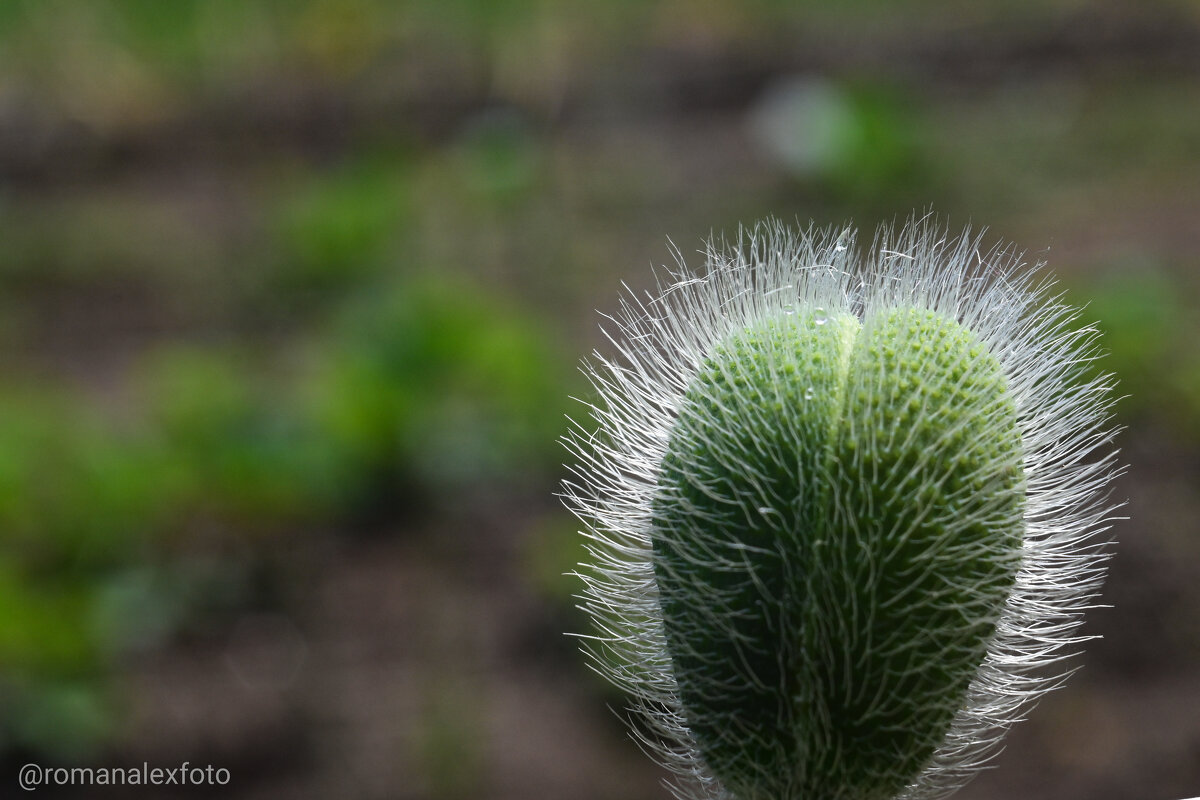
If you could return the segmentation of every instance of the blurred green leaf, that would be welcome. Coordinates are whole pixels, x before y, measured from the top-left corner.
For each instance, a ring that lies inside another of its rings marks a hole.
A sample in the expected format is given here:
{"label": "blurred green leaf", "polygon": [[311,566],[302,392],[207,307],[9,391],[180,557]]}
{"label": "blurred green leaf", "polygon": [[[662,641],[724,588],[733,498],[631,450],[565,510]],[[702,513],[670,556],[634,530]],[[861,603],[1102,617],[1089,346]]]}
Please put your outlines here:
{"label": "blurred green leaf", "polygon": [[174,502],[183,509],[251,523],[270,523],[323,513],[328,495],[326,480],[331,457],[320,440],[314,438],[284,385],[271,391],[259,382],[256,366],[239,356],[213,348],[166,347],[154,352],[143,367],[141,381],[156,442],[163,459],[179,477]]}
{"label": "blurred green leaf", "polygon": [[770,85],[751,111],[750,125],[760,145],[781,167],[799,179],[815,181],[848,200],[879,202],[880,194],[888,196],[911,194],[918,188],[913,184],[924,174],[919,123],[911,101],[896,90],[877,83],[844,84],[819,77],[803,75],[781,79]]}
{"label": "blurred green leaf", "polygon": [[543,329],[474,289],[443,280],[413,280],[348,308],[333,332],[306,390],[318,428],[352,460],[354,471],[378,474],[398,474],[441,490],[499,478],[520,479],[513,467],[532,474],[547,463],[546,456],[561,428],[561,414],[553,413],[565,403],[563,364]]}
{"label": "blurred green leaf", "polygon": [[1088,287],[1081,287],[1077,294],[1089,301],[1083,319],[1095,319],[1103,335],[1101,342],[1106,354],[1098,366],[1115,374],[1119,382],[1119,393],[1126,396],[1117,408],[1125,416],[1150,416],[1194,437],[1200,437],[1200,355],[1193,345],[1200,330],[1187,298],[1191,293],[1173,274],[1145,265],[1141,269],[1122,271]]}
{"label": "blurred green leaf", "polygon": [[380,272],[403,239],[410,213],[410,171],[407,157],[402,154],[379,154],[372,157],[360,157],[325,174],[304,174],[288,187],[275,215],[274,234],[281,263],[281,287],[314,290],[344,289]]}
{"label": "blurred green leaf", "polygon": [[7,612],[0,616],[0,661],[8,671],[26,675],[53,676],[75,675],[91,671],[94,667],[95,650],[84,621],[88,595],[84,584],[61,579],[43,580],[23,574],[17,565],[0,560],[0,606]]}
{"label": "blurred green leaf", "polygon": [[7,740],[51,759],[76,762],[96,757],[105,740],[114,733],[115,719],[111,702],[103,687],[94,681],[48,679],[40,677],[0,681],[0,706],[6,709],[4,720],[0,721],[1,741]]}

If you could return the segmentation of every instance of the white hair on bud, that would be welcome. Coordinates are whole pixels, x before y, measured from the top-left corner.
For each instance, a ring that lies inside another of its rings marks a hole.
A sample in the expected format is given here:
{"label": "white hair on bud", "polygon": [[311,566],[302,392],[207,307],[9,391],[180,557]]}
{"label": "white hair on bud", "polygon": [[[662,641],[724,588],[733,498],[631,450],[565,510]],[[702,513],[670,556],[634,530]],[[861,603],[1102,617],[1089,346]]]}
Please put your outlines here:
{"label": "white hair on bud", "polygon": [[671,787],[679,798],[720,798],[732,796],[707,769],[686,722],[664,630],[653,556],[651,509],[667,448],[687,390],[714,347],[741,331],[802,306],[867,319],[877,310],[905,306],[928,309],[953,320],[977,337],[1001,366],[1015,405],[1022,449],[1025,493],[1021,563],[984,657],[945,736],[922,771],[898,797],[913,800],[942,797],[962,785],[996,753],[1000,739],[1031,703],[1068,677],[1061,664],[1087,636],[1078,633],[1083,613],[1094,604],[1104,573],[1106,533],[1116,507],[1107,486],[1120,470],[1112,444],[1112,378],[1091,368],[1097,353],[1097,330],[1075,325],[1079,312],[1061,303],[1048,280],[1036,282],[1021,255],[1006,247],[980,252],[980,238],[966,233],[954,238],[927,216],[909,221],[897,234],[883,228],[866,255],[860,257],[853,230],[794,231],[773,220],[739,232],[736,244],[709,242],[702,271],[690,270],[676,250],[677,266],[659,275],[657,289],[640,296],[627,288],[605,334],[614,347],[611,356],[595,352],[584,368],[599,398],[588,406],[589,423],[575,422],[564,443],[577,461],[563,485],[563,500],[584,524],[590,562],[580,565],[581,606],[593,620],[594,632],[581,638],[595,668],[628,694],[650,729],[633,728],[644,746],[677,775]]}

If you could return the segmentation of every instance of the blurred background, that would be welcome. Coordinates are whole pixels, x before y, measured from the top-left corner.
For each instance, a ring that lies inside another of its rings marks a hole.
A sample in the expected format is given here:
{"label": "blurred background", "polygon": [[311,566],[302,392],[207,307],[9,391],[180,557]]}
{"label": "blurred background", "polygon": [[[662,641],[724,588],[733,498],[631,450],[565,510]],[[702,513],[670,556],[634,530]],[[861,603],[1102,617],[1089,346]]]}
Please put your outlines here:
{"label": "blurred background", "polygon": [[562,630],[583,630],[567,573],[582,554],[575,524],[553,497],[566,457],[556,441],[587,390],[574,364],[602,340],[595,310],[614,311],[620,282],[651,287],[651,266],[671,263],[668,236],[695,265],[703,239],[766,216],[864,229],[926,209],[1028,248],[1031,263],[1048,259],[1070,301],[1100,322],[1122,392],[1120,445],[1130,468],[1115,494],[1129,499],[1103,601],[1080,674],[1040,706],[963,798],[1179,798],[1200,795],[1200,292],[1200,4],[1194,2],[865,0],[830,3],[771,0],[409,0],[0,0],[0,796],[15,795],[19,765],[213,764],[232,773],[222,789],[40,790],[41,797],[421,798],[668,798],[659,773],[626,736],[615,695],[589,671]]}

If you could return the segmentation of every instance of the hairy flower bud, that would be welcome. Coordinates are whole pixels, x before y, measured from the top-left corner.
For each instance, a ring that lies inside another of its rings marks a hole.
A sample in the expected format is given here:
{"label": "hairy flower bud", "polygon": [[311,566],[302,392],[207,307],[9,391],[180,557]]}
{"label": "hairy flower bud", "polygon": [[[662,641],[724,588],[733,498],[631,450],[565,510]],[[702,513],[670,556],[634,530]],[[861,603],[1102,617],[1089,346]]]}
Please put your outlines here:
{"label": "hairy flower bud", "polygon": [[581,566],[585,605],[598,631],[586,641],[601,670],[630,693],[653,729],[647,742],[678,775],[681,796],[774,800],[878,800],[943,796],[973,775],[1026,705],[1062,678],[1045,667],[1064,658],[1102,577],[1101,534],[1110,515],[1105,488],[1116,471],[1109,441],[1110,380],[1088,371],[1096,332],[1068,326],[1075,314],[1032,284],[1008,249],[981,256],[969,236],[949,240],[927,224],[913,222],[891,243],[885,232],[864,264],[859,262],[850,233],[796,234],[770,223],[744,235],[736,248],[709,247],[704,273],[680,266],[654,296],[623,299],[612,359],[597,355],[587,370],[598,392],[591,426],[580,426],[567,442],[580,461],[563,494],[586,525],[593,561]]}

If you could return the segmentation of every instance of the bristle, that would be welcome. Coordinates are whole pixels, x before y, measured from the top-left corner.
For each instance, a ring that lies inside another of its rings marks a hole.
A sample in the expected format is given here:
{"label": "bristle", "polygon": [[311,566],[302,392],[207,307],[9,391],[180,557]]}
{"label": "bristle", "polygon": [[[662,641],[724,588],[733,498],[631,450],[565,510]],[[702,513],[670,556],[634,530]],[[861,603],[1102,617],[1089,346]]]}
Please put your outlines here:
{"label": "bristle", "polygon": [[[981,253],[975,236],[951,237],[927,217],[912,221],[897,234],[884,230],[861,258],[851,229],[796,232],[771,221],[741,232],[734,246],[710,242],[701,271],[678,263],[644,299],[627,292],[606,333],[614,349],[584,365],[598,397],[565,442],[578,461],[562,490],[568,507],[583,521],[591,560],[580,567],[581,605],[593,618],[594,632],[581,640],[597,668],[628,694],[650,726],[643,745],[678,775],[672,788],[680,798],[800,799],[819,788],[829,797],[942,798],[976,773],[1023,710],[1066,677],[1060,662],[1084,641],[1077,628],[1103,580],[1104,535],[1113,510],[1105,489],[1118,470],[1111,444],[1111,379],[1092,370],[1096,332],[1073,326],[1077,312],[1059,302],[1010,247]],[[854,676],[944,669],[927,661],[941,653],[947,663],[942,696],[914,677],[874,683],[881,692],[911,688],[910,698],[863,696]],[[908,589],[860,558],[886,543],[903,555],[890,564],[930,566]],[[826,719],[834,710],[879,723],[868,738],[877,755],[856,763],[845,750],[854,719]],[[893,641],[860,628],[907,611],[932,625]],[[837,681],[828,677],[834,654],[879,662],[836,664]],[[921,735],[888,739],[887,731],[907,726]]]}

